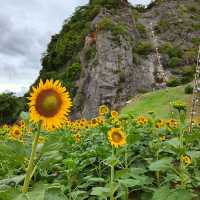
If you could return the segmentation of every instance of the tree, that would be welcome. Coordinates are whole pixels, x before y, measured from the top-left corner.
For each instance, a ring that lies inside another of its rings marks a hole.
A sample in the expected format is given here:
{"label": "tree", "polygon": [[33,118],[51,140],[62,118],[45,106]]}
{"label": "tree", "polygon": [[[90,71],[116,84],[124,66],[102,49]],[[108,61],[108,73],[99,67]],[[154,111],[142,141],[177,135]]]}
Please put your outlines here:
{"label": "tree", "polygon": [[16,121],[20,113],[24,108],[23,99],[19,97],[14,96],[13,93],[2,93],[4,94],[0,94],[0,125],[5,124],[10,124]]}

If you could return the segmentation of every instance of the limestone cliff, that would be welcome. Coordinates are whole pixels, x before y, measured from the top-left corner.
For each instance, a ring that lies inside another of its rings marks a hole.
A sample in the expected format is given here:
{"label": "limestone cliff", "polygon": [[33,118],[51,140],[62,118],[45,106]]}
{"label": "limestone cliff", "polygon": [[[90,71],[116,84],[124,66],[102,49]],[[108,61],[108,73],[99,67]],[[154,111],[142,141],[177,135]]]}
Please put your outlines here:
{"label": "limestone cliff", "polygon": [[[138,93],[153,90],[158,84],[172,86],[188,82],[192,80],[194,66],[197,46],[200,42],[200,4],[199,0],[164,1],[158,0],[151,4],[146,9],[140,6],[134,8],[126,0],[111,0],[107,1],[103,0],[93,0],[87,5],[79,8],[71,19],[65,22],[63,28],[59,34],[53,36],[47,51],[42,60],[43,68],[40,73],[40,78],[49,78],[60,79],[65,86],[69,88],[74,100],[74,107],[73,116],[78,117],[82,116],[87,118],[94,117],[98,106],[104,104],[117,109],[124,105],[129,99]],[[152,30],[155,36],[152,35]]]}
{"label": "limestone cliff", "polygon": [[[133,50],[134,43],[138,40],[139,36],[134,26],[134,20],[132,17],[132,12],[128,6],[122,8],[117,10],[115,16],[106,9],[102,9],[99,15],[95,17],[91,24],[92,26],[96,28],[96,38],[93,44],[88,44],[87,39],[83,49],[81,52],[81,62],[82,70],[80,78],[77,83],[78,89],[77,94],[75,97],[75,104],[80,111],[80,115],[87,117],[96,116],[97,107],[102,104],[106,104],[117,109],[124,105],[126,101],[140,90],[144,90],[146,91],[151,90],[154,82],[154,67],[151,59],[145,59],[139,64],[134,63]],[[120,34],[115,35],[115,27],[119,27],[123,25],[126,29]],[[92,59],[87,59],[87,53],[92,49],[96,52]],[[110,29],[112,25],[114,29]]]}

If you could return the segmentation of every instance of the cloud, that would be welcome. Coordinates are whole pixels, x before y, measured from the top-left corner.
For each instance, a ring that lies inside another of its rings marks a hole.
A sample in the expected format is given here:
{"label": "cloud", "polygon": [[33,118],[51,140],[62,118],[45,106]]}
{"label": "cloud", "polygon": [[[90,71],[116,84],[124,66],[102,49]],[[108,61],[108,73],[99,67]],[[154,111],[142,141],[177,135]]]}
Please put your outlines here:
{"label": "cloud", "polygon": [[[0,92],[7,90],[16,92],[20,92],[22,88],[28,88],[36,79],[41,68],[40,60],[42,55],[45,51],[52,35],[58,32],[62,26],[64,20],[72,15],[76,7],[88,3],[88,0],[17,0],[7,0],[1,2],[0,13],[0,61],[1,59],[0,68]],[[132,3],[148,3],[150,0],[145,0],[141,1],[137,0],[131,0]]]}

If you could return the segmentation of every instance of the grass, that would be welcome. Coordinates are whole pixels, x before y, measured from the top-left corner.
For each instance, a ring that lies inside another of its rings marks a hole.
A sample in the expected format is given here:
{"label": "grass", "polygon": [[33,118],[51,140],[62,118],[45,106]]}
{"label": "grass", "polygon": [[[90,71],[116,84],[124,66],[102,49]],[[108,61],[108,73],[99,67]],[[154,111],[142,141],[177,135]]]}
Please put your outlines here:
{"label": "grass", "polygon": [[[164,89],[144,94],[139,96],[134,99],[121,110],[121,114],[125,114],[142,115],[146,114],[150,111],[153,111],[158,117],[163,118],[165,119],[170,117],[169,114],[171,109],[170,102],[179,100],[185,103],[186,103],[188,109],[186,110],[190,111],[191,99],[191,95],[185,94],[184,91],[185,86],[179,86],[177,87]],[[189,115],[189,111],[188,114],[186,115]]]}

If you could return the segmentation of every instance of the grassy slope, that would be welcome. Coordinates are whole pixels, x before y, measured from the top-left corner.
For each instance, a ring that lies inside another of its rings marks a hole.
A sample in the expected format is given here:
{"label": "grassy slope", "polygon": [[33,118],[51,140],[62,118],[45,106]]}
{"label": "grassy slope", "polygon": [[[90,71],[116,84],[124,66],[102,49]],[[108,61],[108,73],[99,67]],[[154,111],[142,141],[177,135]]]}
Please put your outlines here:
{"label": "grassy slope", "polygon": [[122,114],[130,114],[141,115],[149,112],[150,111],[154,111],[157,116],[161,118],[168,118],[169,116],[170,108],[171,110],[170,102],[178,100],[180,100],[186,103],[188,108],[188,111],[190,111],[191,97],[191,95],[185,94],[184,91],[185,86],[178,86],[180,87],[170,88],[166,89],[152,92],[141,95],[132,100],[132,102],[125,106],[121,111]]}

